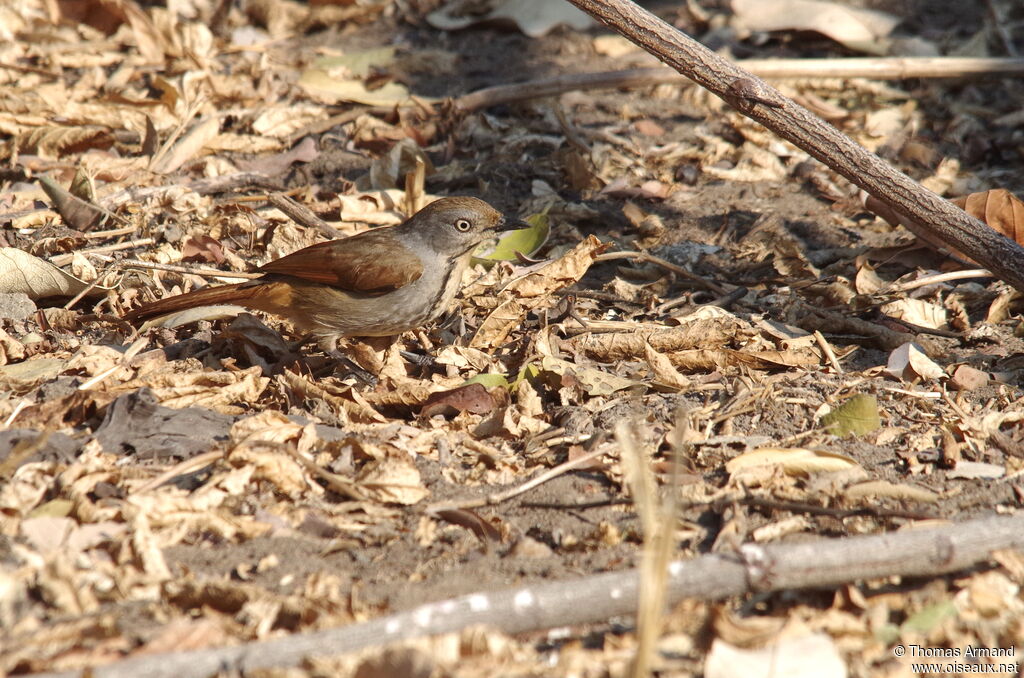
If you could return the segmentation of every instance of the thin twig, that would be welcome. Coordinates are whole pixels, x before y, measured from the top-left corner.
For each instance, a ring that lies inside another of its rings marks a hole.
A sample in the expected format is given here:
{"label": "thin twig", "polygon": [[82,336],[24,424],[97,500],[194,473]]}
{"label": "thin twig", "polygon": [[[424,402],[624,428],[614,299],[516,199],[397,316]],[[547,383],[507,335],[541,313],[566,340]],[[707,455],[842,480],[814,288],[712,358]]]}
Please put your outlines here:
{"label": "thin twig", "polygon": [[830,345],[820,331],[815,330],[813,334],[814,338],[837,373],[838,374],[843,374],[844,372],[835,354]]}
{"label": "thin twig", "polygon": [[133,491],[129,494],[134,496],[157,488],[174,478],[194,471],[204,467],[225,455],[224,449],[201,454],[185,460],[170,468]]}
{"label": "thin twig", "polygon": [[1007,54],[1011,57],[1017,57],[1019,54],[1013,42],[1012,37],[1007,29],[1004,21],[994,0],[985,0],[989,12],[992,20],[992,24]]}
{"label": "thin twig", "polygon": [[619,251],[596,255],[594,261],[607,261],[621,259],[630,259],[653,264],[676,274],[718,295],[726,295],[727,291],[718,285],[662,258],[644,252],[632,251]]}
{"label": "thin twig", "polygon": [[106,273],[97,275],[96,279],[90,283],[63,306],[64,310],[68,310],[72,308],[88,294],[98,287],[101,287],[106,290],[116,288],[120,281],[114,285],[104,287],[100,285],[100,281],[106,277]]}
{"label": "thin twig", "polygon": [[[1024,59],[1008,58],[917,57],[911,58],[788,59],[756,60],[740,60],[735,63],[750,73],[766,79],[821,78],[851,78],[858,77],[879,79],[934,78],[957,78],[982,75],[1010,77],[1024,75]],[[456,107],[466,111],[474,111],[499,105],[553,96],[570,91],[645,87],[661,84],[689,84],[674,70],[665,66],[624,70],[574,74],[486,88],[455,98]]]}
{"label": "thin twig", "polygon": [[207,277],[222,278],[255,279],[260,278],[265,274],[217,270],[205,268],[193,268],[177,265],[135,260],[121,260],[118,264],[124,268],[135,268],[149,270],[156,270]]}
{"label": "thin twig", "polygon": [[301,225],[314,229],[329,238],[335,239],[340,238],[344,235],[337,229],[318,217],[312,210],[281,193],[272,193],[266,197],[269,203],[283,212],[290,218]]}
{"label": "thin twig", "polygon": [[461,501],[436,503],[425,508],[425,512],[430,513],[446,510],[479,508],[484,506],[498,504],[516,497],[537,487],[602,455],[607,454],[608,450],[602,447],[569,461],[565,462],[514,488],[479,498]]}
{"label": "thin twig", "polygon": [[151,245],[155,243],[154,238],[148,237],[87,249],[79,250],[78,252],[58,255],[50,259],[50,263],[58,267],[63,266],[71,262],[76,254],[86,255],[104,253],[123,250],[147,245]]}
{"label": "thin twig", "polygon": [[957,280],[989,277],[993,277],[992,273],[986,269],[969,269],[932,275],[924,277],[911,281],[890,285],[885,291],[897,293],[909,291],[930,285],[942,283]]}
{"label": "thin twig", "polygon": [[118,236],[131,234],[137,230],[137,226],[128,226],[120,228],[102,231],[96,231],[82,234],[82,237],[89,239],[103,239],[116,237]]}

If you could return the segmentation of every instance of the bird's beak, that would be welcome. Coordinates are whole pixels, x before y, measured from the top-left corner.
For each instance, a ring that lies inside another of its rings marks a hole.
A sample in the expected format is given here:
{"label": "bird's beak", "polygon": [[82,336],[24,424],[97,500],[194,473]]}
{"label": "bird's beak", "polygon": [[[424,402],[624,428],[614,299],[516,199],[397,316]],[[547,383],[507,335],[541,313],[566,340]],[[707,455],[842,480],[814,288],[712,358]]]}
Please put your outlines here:
{"label": "bird's beak", "polygon": [[504,232],[531,228],[531,225],[524,221],[514,217],[503,216],[493,229],[497,232]]}

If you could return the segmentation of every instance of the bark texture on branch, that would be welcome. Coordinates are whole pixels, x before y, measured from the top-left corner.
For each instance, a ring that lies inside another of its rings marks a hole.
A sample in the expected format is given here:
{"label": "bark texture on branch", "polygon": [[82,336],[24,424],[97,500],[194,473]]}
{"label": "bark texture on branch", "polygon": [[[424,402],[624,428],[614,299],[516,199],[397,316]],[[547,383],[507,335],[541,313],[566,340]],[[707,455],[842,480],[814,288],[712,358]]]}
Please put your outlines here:
{"label": "bark texture on branch", "polygon": [[[142,656],[91,669],[90,678],[201,678],[225,669],[243,673],[264,668],[296,666],[307,657],[343,654],[423,636],[455,632],[474,625],[486,625],[511,634],[602,621],[636,612],[639,587],[639,571],[628,570],[495,592],[482,592],[421,606],[410,611],[351,626],[230,647]],[[749,592],[832,587],[872,577],[937,575],[987,562],[995,549],[1024,549],[1024,514],[1009,517],[991,517],[940,527],[840,539],[819,539],[799,544],[743,545],[737,553],[712,554],[670,564],[666,598],[669,605],[685,598],[718,599]],[[76,678],[84,674],[73,671],[38,675],[34,678]]]}
{"label": "bark texture on branch", "polygon": [[739,112],[756,121],[807,152],[945,243],[961,251],[1019,290],[1024,291],[1024,248],[1002,235],[917,183],[856,143],[823,120],[786,97],[761,79],[737,67],[630,0],[567,0],[643,48],[679,72],[723,99]]}

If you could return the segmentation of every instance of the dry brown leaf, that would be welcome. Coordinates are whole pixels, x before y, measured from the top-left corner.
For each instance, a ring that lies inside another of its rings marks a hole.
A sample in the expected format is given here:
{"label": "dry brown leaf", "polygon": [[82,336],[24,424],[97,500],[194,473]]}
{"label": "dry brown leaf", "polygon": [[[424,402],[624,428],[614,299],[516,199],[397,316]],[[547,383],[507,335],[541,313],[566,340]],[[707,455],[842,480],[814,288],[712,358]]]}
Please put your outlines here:
{"label": "dry brown leaf", "polygon": [[329,71],[313,67],[303,72],[297,83],[312,97],[326,103],[352,102],[375,106],[392,106],[408,100],[411,94],[405,86],[395,82],[389,82],[375,89],[370,89],[360,80],[332,76]]}
{"label": "dry brown leaf", "polygon": [[364,401],[374,408],[380,408],[385,411],[411,412],[429,399],[431,395],[439,390],[442,386],[417,379],[406,378],[400,379],[386,378],[381,380],[381,388],[359,394]]}
{"label": "dry brown leaf", "polygon": [[29,129],[19,140],[19,153],[34,153],[44,158],[55,159],[64,155],[81,153],[89,149],[109,149],[115,140],[108,130],[102,128],[57,126],[48,125]]}
{"label": "dry brown leaf", "polygon": [[430,492],[423,484],[418,470],[408,456],[389,455],[384,458],[367,463],[360,471],[357,478],[358,487],[369,497],[377,501],[405,505],[412,505],[429,496]]}
{"label": "dry brown leaf", "polygon": [[359,392],[348,386],[341,386],[329,380],[317,381],[310,380],[303,376],[287,370],[277,377],[300,398],[314,398],[324,401],[334,409],[337,413],[356,424],[382,423],[388,421],[368,403]]}
{"label": "dry brown leaf", "polygon": [[886,368],[886,372],[895,378],[906,381],[912,381],[917,379],[934,380],[942,379],[947,376],[943,369],[936,363],[930,359],[918,345],[908,342],[893,350],[890,354]]}
{"label": "dry brown leaf", "polygon": [[453,416],[461,412],[469,412],[475,414],[485,414],[494,409],[496,402],[484,385],[477,383],[472,383],[451,390],[434,392],[423,402],[421,416],[430,417],[440,414],[446,416]]}
{"label": "dry brown leaf", "polygon": [[560,24],[566,24],[577,30],[588,28],[593,22],[592,18],[573,6],[546,0],[507,0],[503,2],[491,3],[485,12],[475,11],[471,13],[465,11],[459,3],[454,3],[449,7],[444,7],[427,15],[427,21],[436,28],[444,30],[460,30],[480,22],[489,23],[512,23],[526,35],[536,38],[544,35]]}
{"label": "dry brown leaf", "polygon": [[6,365],[12,362],[17,362],[23,360],[26,356],[25,348],[23,344],[12,337],[5,331],[0,328],[0,365]]}
{"label": "dry brown leaf", "polygon": [[231,452],[228,458],[229,462],[237,466],[245,466],[252,471],[252,480],[272,483],[280,492],[289,497],[299,497],[315,486],[308,482],[302,467],[286,450],[274,449],[251,443],[237,445]]}
{"label": "dry brown leaf", "polygon": [[940,329],[948,327],[946,308],[921,299],[904,298],[890,302],[880,307],[881,312],[895,319],[902,320],[917,326],[935,329]]}
{"label": "dry brown leaf", "polygon": [[820,33],[851,49],[880,55],[885,54],[890,43],[888,36],[900,21],[898,17],[879,11],[845,7],[839,3],[820,0],[732,0],[732,6],[737,24],[743,28],[754,31],[804,30]]}
{"label": "dry brown leaf", "polygon": [[693,349],[709,350],[735,343],[743,343],[757,332],[749,324],[732,315],[727,315],[716,318],[697,320],[662,330],[645,330],[632,333],[623,332],[581,335],[572,341],[575,347],[590,357],[605,362],[612,362],[645,356],[648,347],[660,353],[666,354]]}
{"label": "dry brown leaf", "polygon": [[690,380],[678,372],[670,359],[656,350],[649,343],[645,345],[645,358],[654,374],[655,382],[672,388],[681,390],[689,388],[692,384]]}
{"label": "dry brown leaf", "polygon": [[311,123],[325,119],[329,115],[325,107],[311,104],[304,104],[290,103],[286,105],[271,105],[266,107],[256,116],[251,125],[254,132],[263,136],[284,140],[289,138],[296,132]]}
{"label": "dry brown leaf", "polygon": [[1019,243],[1024,244],[1024,203],[1012,193],[1004,189],[995,189],[971,194],[953,200],[952,202],[1002,234]]}
{"label": "dry brown leaf", "polygon": [[517,297],[525,299],[548,295],[557,290],[577,282],[588,270],[596,256],[607,249],[609,245],[600,241],[594,236],[589,236],[561,257],[527,274],[512,280],[502,288],[502,293],[512,293]]}
{"label": "dry brown leaf", "polygon": [[[1024,203],[1012,193],[1004,189],[995,189],[974,193],[952,200],[952,202],[968,213],[987,224],[998,232],[1019,243],[1024,244]],[[931,232],[918,226],[914,222],[900,214],[891,210],[888,206],[869,195],[865,200],[865,207],[893,225],[902,225],[912,232],[922,241],[939,250],[946,250],[964,261],[974,263],[970,257],[945,243],[937,240]]]}
{"label": "dry brown leaf", "polygon": [[645,386],[640,382],[619,376],[598,368],[578,365],[550,356],[544,356],[539,369],[562,376],[571,377],[590,396],[608,396],[620,390],[638,386]]}
{"label": "dry brown leaf", "polygon": [[720,639],[715,639],[708,654],[704,670],[704,678],[730,678],[741,675],[751,678],[769,678],[776,675],[799,676],[814,676],[818,678],[844,678],[848,675],[846,665],[833,638],[825,633],[807,633],[803,635],[780,636],[767,646],[753,649],[736,647]]}
{"label": "dry brown leaf", "polygon": [[219,135],[220,123],[218,117],[211,117],[199,122],[164,154],[155,156],[150,169],[154,172],[161,174],[169,174],[179,169],[186,163],[199,155]]}
{"label": "dry brown leaf", "polygon": [[858,294],[868,295],[873,294],[887,287],[889,283],[880,277],[875,270],[866,259],[858,260],[858,265],[856,277],[854,283],[855,288]]}
{"label": "dry brown leaf", "polygon": [[499,346],[515,328],[519,326],[525,313],[546,303],[551,303],[551,293],[576,282],[587,272],[595,256],[606,249],[607,245],[590,236],[560,258],[545,264],[509,282],[498,294],[491,311],[482,323],[470,342],[470,348],[480,349]]}
{"label": "dry brown leaf", "polygon": [[142,387],[150,387],[161,405],[175,408],[182,408],[194,406],[206,407],[225,414],[239,414],[247,408],[238,404],[256,402],[269,383],[269,378],[261,376],[261,367],[254,366],[249,368],[232,372],[222,371],[182,372],[161,371],[134,379],[112,388],[113,393],[129,392]]}
{"label": "dry brown leaf", "polygon": [[303,426],[287,418],[283,413],[271,410],[236,421],[232,426],[230,432],[231,441],[235,446],[259,442],[268,442],[282,444],[293,440],[297,440],[302,436]]}

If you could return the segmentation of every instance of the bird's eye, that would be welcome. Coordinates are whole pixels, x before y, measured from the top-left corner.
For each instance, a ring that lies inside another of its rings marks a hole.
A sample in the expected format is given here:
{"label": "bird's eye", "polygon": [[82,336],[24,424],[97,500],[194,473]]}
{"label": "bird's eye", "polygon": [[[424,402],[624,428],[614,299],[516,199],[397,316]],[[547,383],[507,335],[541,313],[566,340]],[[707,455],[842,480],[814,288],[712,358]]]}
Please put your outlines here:
{"label": "bird's eye", "polygon": [[457,230],[461,232],[465,232],[469,231],[471,227],[471,223],[465,219],[460,219],[455,222],[454,226]]}

